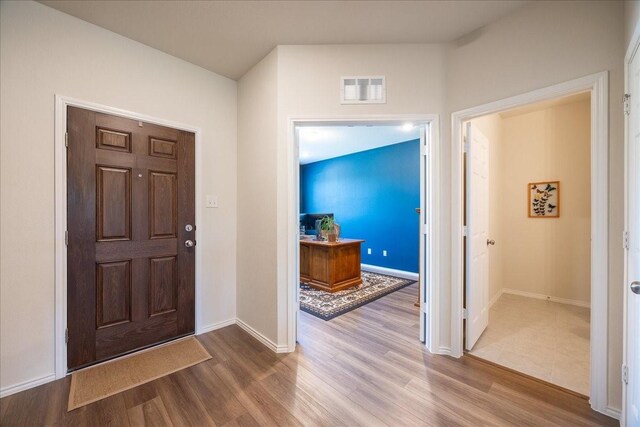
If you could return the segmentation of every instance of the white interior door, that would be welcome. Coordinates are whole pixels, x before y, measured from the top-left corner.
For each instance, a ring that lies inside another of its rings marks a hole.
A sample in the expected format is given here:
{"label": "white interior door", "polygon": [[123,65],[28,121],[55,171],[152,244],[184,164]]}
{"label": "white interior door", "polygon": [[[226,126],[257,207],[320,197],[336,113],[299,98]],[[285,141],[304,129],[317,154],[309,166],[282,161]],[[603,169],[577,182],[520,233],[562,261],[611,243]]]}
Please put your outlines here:
{"label": "white interior door", "polygon": [[625,414],[626,426],[640,426],[640,122],[640,53],[636,53],[629,66],[628,73],[628,86],[631,97],[629,101],[630,112],[628,118],[627,195],[627,229],[629,233],[629,248],[627,254],[627,277],[625,289],[626,295],[626,333],[625,341],[627,374]]}
{"label": "white interior door", "polygon": [[489,310],[488,303],[489,284],[488,257],[488,250],[489,204],[488,200],[489,186],[488,141],[486,137],[479,132],[477,128],[468,123],[466,131],[467,150],[466,183],[466,224],[467,228],[466,239],[466,338],[465,349],[471,350],[487,326]]}
{"label": "white interior door", "polygon": [[427,130],[426,125],[420,127],[420,148],[421,152],[420,171],[420,200],[419,231],[420,235],[419,240],[419,269],[420,321],[420,340],[426,343],[426,333],[428,326],[428,319],[426,311],[427,279],[426,271],[430,271],[428,260],[429,260],[429,240],[432,237],[426,235],[427,226],[426,219],[429,206],[427,204],[429,186],[427,181],[429,174],[429,159],[427,155],[427,144],[431,142],[427,140]]}

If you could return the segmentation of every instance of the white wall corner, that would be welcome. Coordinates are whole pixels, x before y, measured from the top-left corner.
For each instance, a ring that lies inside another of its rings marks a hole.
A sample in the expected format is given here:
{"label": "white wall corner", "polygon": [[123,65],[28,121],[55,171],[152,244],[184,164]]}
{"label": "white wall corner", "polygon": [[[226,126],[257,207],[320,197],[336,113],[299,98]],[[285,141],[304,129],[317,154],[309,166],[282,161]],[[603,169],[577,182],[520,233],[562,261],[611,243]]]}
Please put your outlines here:
{"label": "white wall corner", "polygon": [[505,292],[505,289],[502,289],[495,293],[495,294],[492,298],[489,303],[489,308],[493,307],[493,306]]}
{"label": "white wall corner", "polygon": [[238,318],[235,323],[246,332],[264,345],[272,351],[276,353],[285,353],[290,352],[288,344],[278,345],[261,333],[240,319]]}

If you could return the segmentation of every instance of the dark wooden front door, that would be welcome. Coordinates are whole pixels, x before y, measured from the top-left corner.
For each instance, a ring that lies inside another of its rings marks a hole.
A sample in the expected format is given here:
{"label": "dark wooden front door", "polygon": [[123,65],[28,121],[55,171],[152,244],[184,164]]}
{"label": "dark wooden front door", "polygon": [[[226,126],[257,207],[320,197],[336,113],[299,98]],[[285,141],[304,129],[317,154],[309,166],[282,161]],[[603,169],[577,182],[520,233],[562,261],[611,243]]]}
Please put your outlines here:
{"label": "dark wooden front door", "polygon": [[73,107],[69,107],[67,113],[68,148],[67,153],[67,189],[68,269],[67,284],[68,366],[71,370],[140,348],[194,332],[195,247],[185,247],[185,240],[195,241],[195,232],[185,230],[188,224],[194,225],[195,218],[194,165],[195,134]]}

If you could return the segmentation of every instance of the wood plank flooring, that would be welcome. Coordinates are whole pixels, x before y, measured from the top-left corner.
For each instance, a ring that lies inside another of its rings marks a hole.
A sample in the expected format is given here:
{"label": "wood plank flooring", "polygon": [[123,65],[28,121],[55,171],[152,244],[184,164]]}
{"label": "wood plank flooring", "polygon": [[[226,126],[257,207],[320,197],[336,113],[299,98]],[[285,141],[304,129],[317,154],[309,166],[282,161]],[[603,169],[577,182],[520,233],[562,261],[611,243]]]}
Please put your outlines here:
{"label": "wood plank flooring", "polygon": [[417,292],[416,285],[412,285],[328,322],[301,312],[301,341],[295,353],[276,355],[235,325],[197,337],[213,356],[210,360],[71,412],[66,412],[69,378],[50,383],[0,400],[0,425],[112,425],[117,426],[166,425],[223,426],[384,426],[479,426],[483,425],[518,426],[573,426],[618,425],[617,421],[592,411],[586,400],[469,357],[459,359],[430,355],[418,340],[418,309],[413,306]]}

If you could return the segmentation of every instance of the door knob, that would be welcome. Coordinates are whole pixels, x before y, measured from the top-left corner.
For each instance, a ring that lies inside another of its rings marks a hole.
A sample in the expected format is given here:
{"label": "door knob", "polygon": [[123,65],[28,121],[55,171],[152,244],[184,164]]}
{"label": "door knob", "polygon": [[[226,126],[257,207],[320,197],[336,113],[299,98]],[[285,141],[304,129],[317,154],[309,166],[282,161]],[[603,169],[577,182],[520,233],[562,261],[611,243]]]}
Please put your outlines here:
{"label": "door knob", "polygon": [[185,230],[188,232],[190,232],[194,230],[195,228],[196,227],[190,224],[186,224],[185,226]]}
{"label": "door knob", "polygon": [[194,247],[196,244],[196,242],[192,240],[186,240],[184,244],[188,248]]}
{"label": "door knob", "polygon": [[635,281],[630,284],[630,288],[632,292],[636,294],[640,294],[640,281]]}
{"label": "door knob", "polygon": [[495,240],[491,239],[487,239],[487,246],[490,245],[495,245]]}

